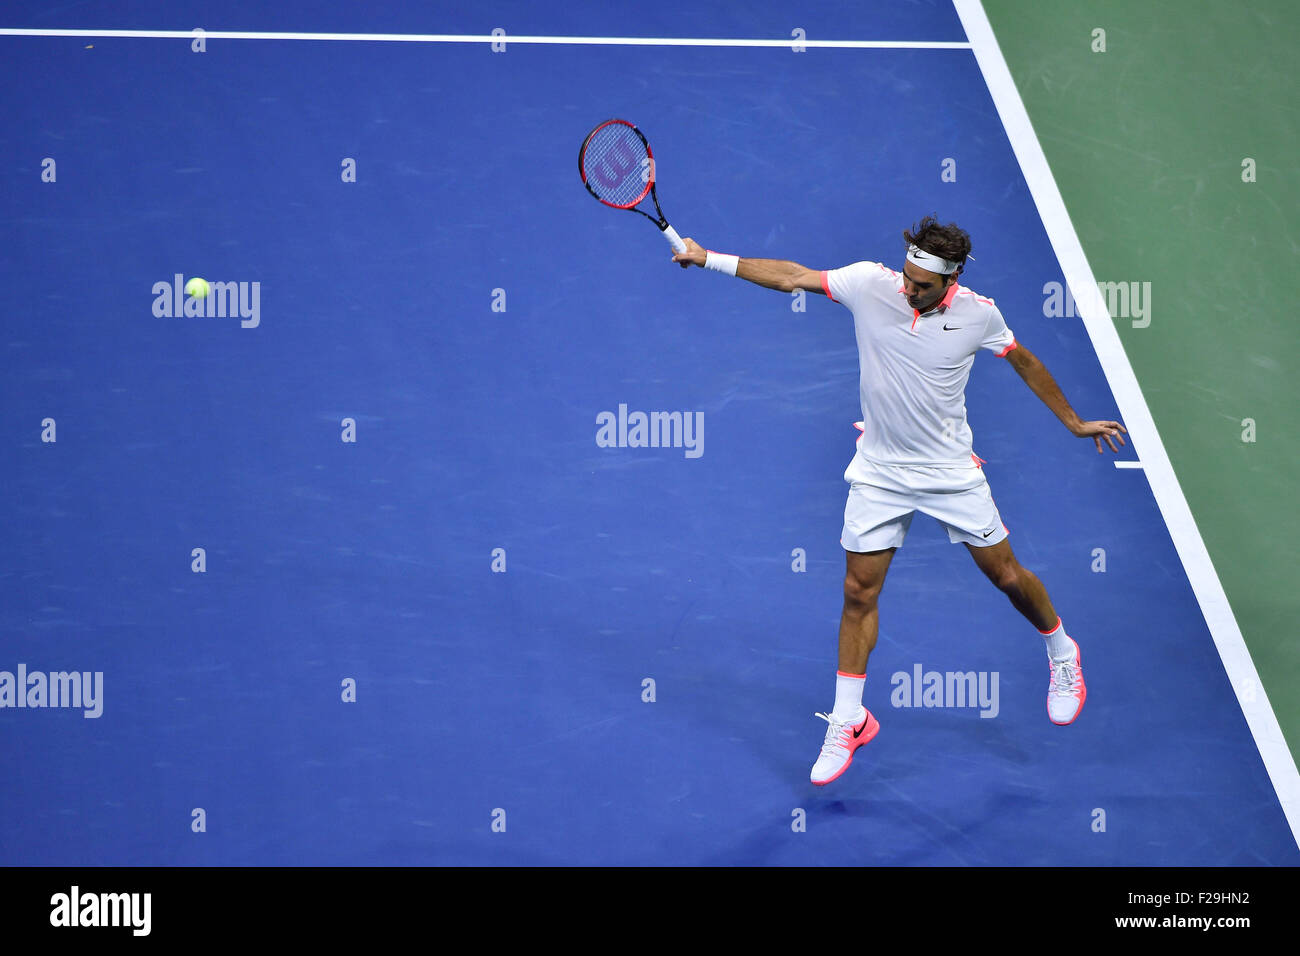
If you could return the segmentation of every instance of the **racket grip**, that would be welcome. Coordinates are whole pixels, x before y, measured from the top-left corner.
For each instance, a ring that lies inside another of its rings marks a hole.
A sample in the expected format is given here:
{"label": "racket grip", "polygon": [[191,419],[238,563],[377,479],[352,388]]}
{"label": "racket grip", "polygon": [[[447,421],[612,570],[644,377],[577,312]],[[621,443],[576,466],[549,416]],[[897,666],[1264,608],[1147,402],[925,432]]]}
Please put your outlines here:
{"label": "racket grip", "polygon": [[663,228],[663,233],[672,247],[674,251],[680,254],[686,252],[687,247],[675,230],[670,224]]}

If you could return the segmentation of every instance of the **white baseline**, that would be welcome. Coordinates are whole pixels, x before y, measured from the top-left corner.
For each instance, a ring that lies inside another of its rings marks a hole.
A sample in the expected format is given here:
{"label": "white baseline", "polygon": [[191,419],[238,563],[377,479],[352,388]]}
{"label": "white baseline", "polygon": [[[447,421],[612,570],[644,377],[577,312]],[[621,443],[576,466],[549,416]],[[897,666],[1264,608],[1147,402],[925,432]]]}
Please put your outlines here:
{"label": "white baseline", "polygon": [[792,47],[847,49],[936,49],[969,50],[972,44],[962,41],[906,41],[785,39],[563,36],[422,34],[260,32],[203,30],[201,34],[193,30],[97,30],[0,28],[1,36],[100,38],[154,38],[191,40],[200,35],[209,40],[272,40],[429,43],[495,43],[561,45],[721,47],[777,48],[788,49]]}

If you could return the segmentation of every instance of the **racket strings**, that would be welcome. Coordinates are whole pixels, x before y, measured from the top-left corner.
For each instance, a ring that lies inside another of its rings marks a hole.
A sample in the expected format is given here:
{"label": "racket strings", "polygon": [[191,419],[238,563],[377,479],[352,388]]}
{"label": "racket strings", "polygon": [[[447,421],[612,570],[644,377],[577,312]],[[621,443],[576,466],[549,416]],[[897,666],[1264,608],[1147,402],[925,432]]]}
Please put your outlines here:
{"label": "racket strings", "polygon": [[650,186],[649,155],[643,141],[630,127],[620,124],[613,124],[599,129],[590,139],[583,154],[583,175],[589,187],[602,200],[616,206],[630,207],[635,205],[648,194]]}

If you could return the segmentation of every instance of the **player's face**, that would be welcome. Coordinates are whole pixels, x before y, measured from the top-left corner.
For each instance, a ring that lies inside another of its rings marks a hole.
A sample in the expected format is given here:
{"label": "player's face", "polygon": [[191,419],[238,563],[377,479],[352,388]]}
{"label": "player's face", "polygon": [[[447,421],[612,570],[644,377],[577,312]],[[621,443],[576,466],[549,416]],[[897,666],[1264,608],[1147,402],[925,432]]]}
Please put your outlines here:
{"label": "player's face", "polygon": [[926,312],[935,306],[946,295],[948,277],[920,268],[909,262],[905,262],[903,269],[903,280],[904,292],[910,307],[920,312]]}

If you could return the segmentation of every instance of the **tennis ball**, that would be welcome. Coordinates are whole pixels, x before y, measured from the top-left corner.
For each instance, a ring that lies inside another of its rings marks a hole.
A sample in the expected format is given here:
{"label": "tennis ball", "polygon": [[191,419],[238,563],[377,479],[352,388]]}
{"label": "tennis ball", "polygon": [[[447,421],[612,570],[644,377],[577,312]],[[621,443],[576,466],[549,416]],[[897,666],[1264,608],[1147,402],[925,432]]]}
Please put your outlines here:
{"label": "tennis ball", "polygon": [[189,280],[185,287],[186,293],[194,298],[201,299],[205,298],[210,293],[210,285],[205,279],[198,277],[194,277]]}

